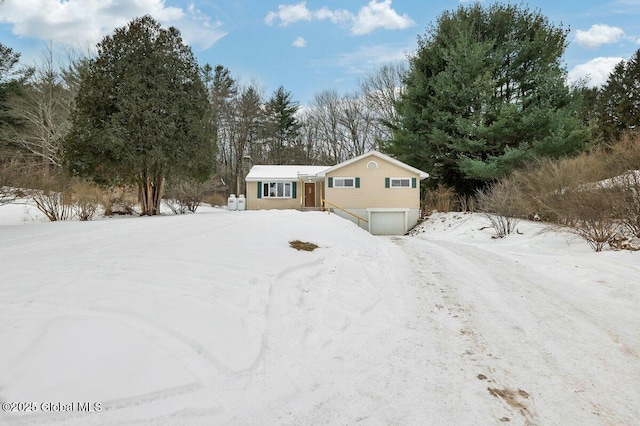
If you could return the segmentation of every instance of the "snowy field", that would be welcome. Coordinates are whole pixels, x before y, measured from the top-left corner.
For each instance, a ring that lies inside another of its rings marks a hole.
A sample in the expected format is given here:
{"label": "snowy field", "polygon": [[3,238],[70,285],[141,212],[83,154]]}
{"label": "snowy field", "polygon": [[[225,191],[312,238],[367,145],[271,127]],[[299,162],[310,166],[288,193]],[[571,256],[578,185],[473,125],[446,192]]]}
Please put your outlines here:
{"label": "snowy field", "polygon": [[[470,214],[433,214],[414,237],[373,237],[345,220],[325,213],[288,211],[229,212],[207,207],[193,215],[102,219],[91,222],[43,223],[33,209],[20,205],[0,206],[0,398],[4,409],[25,409],[31,412],[0,412],[0,425],[337,425],[640,425],[640,252],[592,252],[585,243],[566,233],[542,232],[540,223],[520,222],[517,235],[495,241],[484,217]],[[316,243],[320,248],[308,253],[291,249],[288,242],[296,239]]]}

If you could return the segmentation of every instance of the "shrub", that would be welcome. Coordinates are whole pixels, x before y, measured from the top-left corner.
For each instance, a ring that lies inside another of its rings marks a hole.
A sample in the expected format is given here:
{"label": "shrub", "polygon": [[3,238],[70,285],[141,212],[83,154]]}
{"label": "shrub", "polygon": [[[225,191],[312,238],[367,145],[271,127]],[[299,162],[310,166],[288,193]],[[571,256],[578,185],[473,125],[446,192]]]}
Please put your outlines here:
{"label": "shrub", "polygon": [[536,214],[550,222],[563,222],[567,219],[561,209],[567,204],[562,202],[562,195],[571,188],[577,188],[583,185],[600,180],[607,177],[604,165],[601,157],[584,153],[576,158],[556,160],[547,158],[537,159],[524,168],[514,172],[511,176],[517,190],[516,195],[519,199],[518,206],[518,216],[529,218]]}
{"label": "shrub", "polygon": [[455,207],[455,199],[456,195],[453,188],[439,183],[436,188],[431,189],[427,191],[425,199],[423,211],[430,211],[435,210],[439,212],[451,212]]}
{"label": "shrub", "polygon": [[121,215],[131,215],[136,213],[137,199],[137,191],[134,186],[120,186],[112,187],[105,191],[103,193],[102,203],[104,207],[104,216]]}
{"label": "shrub", "polygon": [[458,201],[457,201],[461,211],[464,212],[475,212],[477,208],[476,206],[477,204],[477,200],[475,196],[467,195],[462,195],[458,197]]}
{"label": "shrub", "polygon": [[206,195],[203,199],[203,200],[212,206],[223,206],[227,205],[227,200],[228,202],[226,195],[223,193],[222,193],[217,192]]}
{"label": "shrub", "polygon": [[625,231],[636,236],[640,235],[640,172],[634,172],[640,163],[640,132],[625,134],[622,139],[607,145],[602,145],[571,159],[554,160],[550,159],[540,159],[515,172],[507,179],[514,182],[513,196],[519,200],[516,204],[516,216],[529,218],[536,213],[546,221],[559,224],[584,239],[596,251],[600,251],[608,244],[613,247],[610,242],[620,238],[618,233]]}
{"label": "shrub", "polygon": [[12,203],[14,201],[19,197],[19,190],[16,188],[20,185],[16,185],[16,177],[19,172],[19,166],[18,161],[12,160],[0,163],[0,205]]}
{"label": "shrub", "polygon": [[80,180],[73,183],[71,187],[72,199],[74,204],[75,214],[79,220],[84,221],[92,220],[99,208],[104,197],[103,192],[95,183],[84,180]]}
{"label": "shrub", "polygon": [[183,214],[187,212],[195,212],[203,200],[206,191],[209,185],[207,181],[203,183],[192,180],[180,180],[169,182],[165,191],[164,200],[165,204],[171,209],[174,214]]}
{"label": "shrub", "polygon": [[567,230],[581,237],[597,252],[601,251],[616,235],[620,228],[620,222],[615,218],[614,211],[619,203],[622,192],[620,188],[601,188],[599,189],[582,189],[566,191],[558,200],[558,211],[562,213],[563,224]]}
{"label": "shrub", "polygon": [[68,181],[62,174],[57,175],[40,175],[35,180],[37,188],[29,190],[29,193],[36,206],[50,221],[69,220],[73,218],[75,214],[73,206],[70,197]]}
{"label": "shrub", "polygon": [[519,198],[514,195],[518,190],[517,186],[513,180],[504,179],[496,182],[491,185],[486,189],[477,191],[476,197],[479,210],[488,218],[496,233],[496,237],[501,238],[505,237],[515,231],[516,226],[518,222]]}

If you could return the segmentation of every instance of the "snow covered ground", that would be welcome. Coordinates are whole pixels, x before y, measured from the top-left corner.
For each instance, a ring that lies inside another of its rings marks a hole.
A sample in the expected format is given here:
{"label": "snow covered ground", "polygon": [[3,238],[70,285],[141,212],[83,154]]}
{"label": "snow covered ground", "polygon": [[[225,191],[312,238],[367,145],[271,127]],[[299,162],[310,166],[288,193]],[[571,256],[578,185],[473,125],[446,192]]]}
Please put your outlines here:
{"label": "snow covered ground", "polygon": [[[640,252],[593,252],[574,236],[554,232],[540,233],[540,223],[520,222],[519,234],[495,241],[484,217],[473,214],[433,214],[414,237],[374,237],[335,215],[317,212],[278,211],[234,212],[204,207],[194,215],[104,219],[91,222],[42,223],[30,206],[0,206],[0,393],[3,409],[27,409],[31,412],[0,412],[0,425],[121,425],[286,424],[387,425],[528,424],[631,425],[640,423]],[[313,252],[296,251],[288,245],[295,238],[321,246]]]}

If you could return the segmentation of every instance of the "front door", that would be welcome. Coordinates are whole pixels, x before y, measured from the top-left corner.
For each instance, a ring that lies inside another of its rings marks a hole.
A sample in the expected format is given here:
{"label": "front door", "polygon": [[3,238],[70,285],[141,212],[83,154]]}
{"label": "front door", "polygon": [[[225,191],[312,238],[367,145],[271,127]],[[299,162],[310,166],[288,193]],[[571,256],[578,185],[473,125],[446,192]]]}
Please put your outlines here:
{"label": "front door", "polygon": [[314,182],[310,183],[305,182],[304,186],[305,194],[305,204],[304,202],[305,207],[315,207],[315,184]]}

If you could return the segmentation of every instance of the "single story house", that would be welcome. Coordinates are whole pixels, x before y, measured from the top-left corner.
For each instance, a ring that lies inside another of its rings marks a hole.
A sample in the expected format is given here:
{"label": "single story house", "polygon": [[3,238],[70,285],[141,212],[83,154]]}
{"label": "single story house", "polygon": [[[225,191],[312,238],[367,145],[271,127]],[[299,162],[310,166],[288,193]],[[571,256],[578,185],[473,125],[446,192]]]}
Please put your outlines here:
{"label": "single story house", "polygon": [[427,178],[429,174],[377,151],[372,151],[333,166],[273,165],[254,165],[246,177],[246,189],[247,209],[253,210],[264,209],[308,209],[329,210],[357,224],[375,235],[402,235],[416,224],[420,216],[420,180]]}

